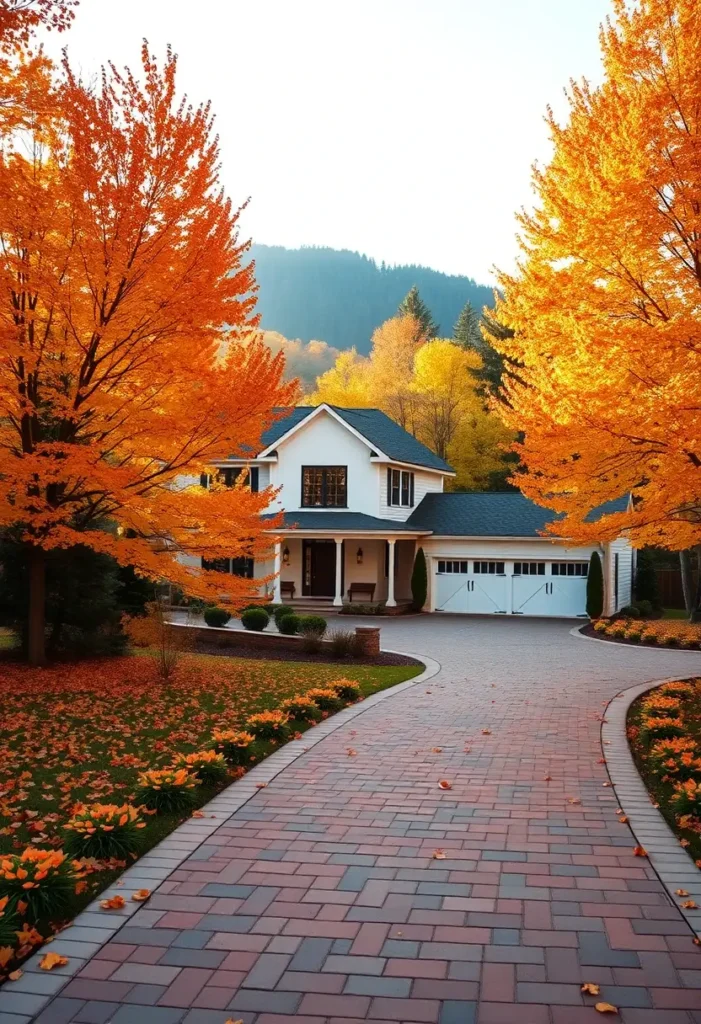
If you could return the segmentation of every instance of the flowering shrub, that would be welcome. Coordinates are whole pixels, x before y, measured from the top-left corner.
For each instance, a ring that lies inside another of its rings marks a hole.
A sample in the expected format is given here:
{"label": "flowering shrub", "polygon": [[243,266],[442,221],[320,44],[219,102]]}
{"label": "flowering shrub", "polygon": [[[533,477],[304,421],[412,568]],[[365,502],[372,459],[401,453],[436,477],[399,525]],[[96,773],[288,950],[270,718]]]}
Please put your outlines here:
{"label": "flowering shrub", "polygon": [[619,639],[624,638],[644,643],[698,649],[701,645],[701,624],[686,622],[682,620],[659,620],[647,621],[643,626],[639,621],[628,619],[619,619],[612,621],[600,619],[593,624],[595,630],[603,635]]}
{"label": "flowering shrub", "polygon": [[354,681],[346,679],[341,679],[331,683],[331,689],[346,703],[351,703],[357,701],[361,695],[361,691]]}
{"label": "flowering shrub", "polygon": [[311,698],[305,695],[296,695],[281,702],[280,709],[292,719],[302,722],[309,721],[318,721],[321,717],[321,711]]}
{"label": "flowering shrub", "polygon": [[701,814],[701,780],[693,779],[687,779],[687,780],[676,783],[674,789],[674,794],[671,799],[672,803],[681,814],[690,814],[697,815]]}
{"label": "flowering shrub", "polygon": [[680,719],[666,716],[660,717],[651,717],[643,717],[641,728],[642,733],[651,739],[656,738],[669,738],[677,736],[682,736],[684,733],[684,727]]}
{"label": "flowering shrub", "polygon": [[0,858],[0,898],[9,897],[6,906],[14,910],[25,910],[32,921],[58,916],[65,911],[74,893],[75,883],[73,868],[63,851],[29,847],[20,854],[12,854]]}
{"label": "flowering shrub", "polygon": [[343,706],[343,702],[334,689],[330,688],[314,688],[306,692],[306,696],[312,700],[322,711],[330,712],[339,710]]}
{"label": "flowering shrub", "polygon": [[659,692],[664,695],[677,697],[680,699],[687,699],[696,693],[695,687],[691,683],[684,681],[672,681],[665,683],[659,687]]}
{"label": "flowering shrub", "polygon": [[194,774],[199,782],[205,785],[212,785],[225,780],[229,776],[224,755],[214,750],[204,750],[195,753],[179,755],[174,764],[175,768],[184,768]]}
{"label": "flowering shrub", "polygon": [[145,771],[139,778],[139,788],[136,795],[137,802],[144,805],[148,808],[164,813],[180,812],[193,805],[193,796],[192,791],[197,783],[195,777],[185,768]]}
{"label": "flowering shrub", "polygon": [[650,712],[663,714],[667,717],[678,717],[680,711],[681,699],[671,695],[658,694],[654,692],[643,699],[642,704],[645,714]]}
{"label": "flowering shrub", "polygon": [[227,761],[235,765],[242,765],[248,763],[252,758],[251,746],[255,740],[255,736],[250,732],[238,730],[226,730],[214,729],[212,734],[215,749],[223,754]]}
{"label": "flowering shrub", "polygon": [[287,738],[289,734],[288,717],[283,711],[264,711],[249,717],[246,722],[246,729],[258,739],[280,741]]}
{"label": "flowering shrub", "polygon": [[697,745],[695,741],[687,737],[678,737],[676,738],[664,738],[656,741],[650,749],[649,758],[654,765],[659,765],[670,760],[676,760],[687,754],[694,755],[697,749]]}
{"label": "flowering shrub", "polygon": [[118,805],[96,803],[89,806],[82,806],[77,810],[64,827],[68,834],[64,842],[64,848],[67,854],[74,858],[94,858],[98,860],[106,858],[125,858],[136,853],[140,845],[141,837],[140,832],[146,827],[146,823],[136,807],[128,804]]}

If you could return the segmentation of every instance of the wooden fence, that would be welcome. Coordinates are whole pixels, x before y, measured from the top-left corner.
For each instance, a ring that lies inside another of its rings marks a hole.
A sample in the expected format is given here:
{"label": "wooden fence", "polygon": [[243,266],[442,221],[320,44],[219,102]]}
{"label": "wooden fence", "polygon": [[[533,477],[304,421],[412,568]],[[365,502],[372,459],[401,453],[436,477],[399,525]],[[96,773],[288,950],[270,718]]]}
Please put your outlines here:
{"label": "wooden fence", "polygon": [[[681,609],[685,608],[680,568],[665,568],[657,567],[656,571],[660,600],[664,608]],[[695,587],[697,579],[696,573],[693,577]]]}

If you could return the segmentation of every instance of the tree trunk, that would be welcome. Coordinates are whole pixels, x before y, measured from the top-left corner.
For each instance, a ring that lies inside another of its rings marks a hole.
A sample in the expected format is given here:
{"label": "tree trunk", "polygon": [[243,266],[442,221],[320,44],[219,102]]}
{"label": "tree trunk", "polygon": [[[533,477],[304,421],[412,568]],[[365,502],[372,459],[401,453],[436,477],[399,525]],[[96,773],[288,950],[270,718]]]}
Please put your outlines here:
{"label": "tree trunk", "polygon": [[695,545],[694,551],[697,571],[696,584],[692,591],[693,595],[693,601],[691,613],[689,617],[691,622],[698,622],[701,617],[701,547]]}
{"label": "tree trunk", "polygon": [[32,545],[29,550],[29,598],[28,621],[28,659],[31,666],[42,666],[46,664],[45,640],[45,602],[46,596],[45,563],[45,553],[40,547]]}

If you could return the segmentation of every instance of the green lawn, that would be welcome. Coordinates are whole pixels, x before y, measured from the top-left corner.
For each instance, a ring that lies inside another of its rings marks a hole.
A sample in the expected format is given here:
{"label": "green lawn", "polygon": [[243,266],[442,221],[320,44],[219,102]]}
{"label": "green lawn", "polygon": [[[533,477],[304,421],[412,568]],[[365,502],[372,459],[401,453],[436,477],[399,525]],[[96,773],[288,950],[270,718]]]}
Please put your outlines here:
{"label": "green lawn", "polygon": [[667,608],[663,610],[662,617],[664,619],[668,619],[683,620],[687,618],[687,614],[685,609],[671,609]]}

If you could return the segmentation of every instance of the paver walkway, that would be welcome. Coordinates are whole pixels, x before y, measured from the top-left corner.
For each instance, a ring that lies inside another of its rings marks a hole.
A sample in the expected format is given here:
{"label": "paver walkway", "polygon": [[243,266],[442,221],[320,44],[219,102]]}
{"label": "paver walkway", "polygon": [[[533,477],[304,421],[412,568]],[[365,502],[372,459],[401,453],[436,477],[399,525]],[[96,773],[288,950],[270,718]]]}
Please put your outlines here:
{"label": "paver walkway", "polygon": [[[260,1024],[350,1024],[354,1021],[460,1024],[581,1024],[607,1019],[633,1024],[701,1024],[701,949],[647,862],[633,856],[633,835],[617,818],[600,746],[600,717],[604,703],[622,688],[647,679],[701,673],[701,656],[604,646],[572,638],[567,623],[439,618],[384,622],[385,646],[431,655],[444,665],[440,675],[372,708],[302,756],[215,833],[36,1019],[42,1024],[223,1024],[228,1019]],[[602,985],[600,998],[620,1007],[619,1017],[600,1017],[579,986],[587,980]]]}

